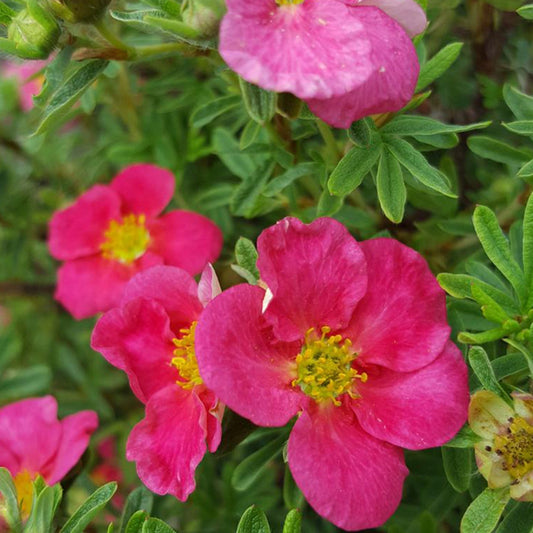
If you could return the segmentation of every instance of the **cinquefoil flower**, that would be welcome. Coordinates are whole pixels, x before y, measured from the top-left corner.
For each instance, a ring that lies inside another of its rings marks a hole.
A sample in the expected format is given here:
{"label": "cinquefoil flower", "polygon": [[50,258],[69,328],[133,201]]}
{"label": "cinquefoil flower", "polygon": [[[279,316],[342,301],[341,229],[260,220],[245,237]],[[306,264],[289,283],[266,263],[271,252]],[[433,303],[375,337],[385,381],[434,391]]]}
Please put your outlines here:
{"label": "cinquefoil flower", "polygon": [[220,444],[223,407],[213,393],[204,384],[198,370],[195,353],[195,329],[204,305],[220,292],[220,287],[210,264],[205,270],[198,286],[188,273],[178,268],[166,266],[157,266],[135,276],[127,285],[120,306],[107,312],[97,323],[92,337],[91,346],[102,354],[110,363],[126,372],[133,392],[146,407],[146,417],[133,428],[127,443],[127,459],[136,462],[138,476],[148,488],[158,494],[172,494],[184,502],[195,487],[194,472],[207,450],[214,452]]}
{"label": "cinquefoil flower", "polygon": [[222,56],[229,66],[248,81],[275,92],[289,92],[306,101],[315,114],[333,126],[347,128],[353,121],[371,114],[399,110],[412,98],[419,72],[419,64],[410,36],[420,33],[427,26],[424,11],[414,0],[250,0],[227,0],[228,11],[221,24],[219,49]]}
{"label": "cinquefoil flower", "polygon": [[58,282],[55,296],[76,319],[85,318],[118,305],[126,283],[136,273],[157,264],[166,264],[180,267],[193,275],[201,272],[205,265],[218,257],[222,244],[222,233],[214,223],[200,214],[181,210],[174,210],[158,217],[172,198],[175,186],[175,179],[169,171],[150,164],[136,164],[128,167],[118,174],[108,186],[96,185],[80,196],[72,206],[55,213],[50,223],[49,250],[56,259],[66,261],[58,270]]}
{"label": "cinquefoil flower", "polygon": [[420,254],[392,239],[383,238],[357,243],[342,224],[324,217],[308,225],[288,217],[262,233],[258,240],[260,286],[241,284],[222,293],[205,308],[196,332],[196,351],[201,374],[207,386],[230,408],[260,426],[282,426],[298,414],[288,442],[288,463],[297,485],[317,512],[340,527],[355,530],[379,526],[392,515],[401,498],[403,482],[407,474],[402,448],[415,450],[441,445],[455,435],[466,419],[468,403],[467,369],[459,349],[449,340],[450,329],[446,321],[445,296]]}

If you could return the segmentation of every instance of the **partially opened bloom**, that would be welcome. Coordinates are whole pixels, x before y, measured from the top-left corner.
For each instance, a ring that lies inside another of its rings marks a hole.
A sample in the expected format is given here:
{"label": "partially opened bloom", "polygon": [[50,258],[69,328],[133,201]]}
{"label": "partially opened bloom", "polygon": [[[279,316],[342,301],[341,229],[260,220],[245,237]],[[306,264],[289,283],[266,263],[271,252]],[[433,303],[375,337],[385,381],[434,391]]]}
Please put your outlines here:
{"label": "partially opened bloom", "polygon": [[197,329],[196,345],[199,368],[205,382],[228,407],[260,426],[281,426],[299,414],[288,441],[288,463],[297,484],[316,511],[340,527],[355,530],[379,526],[390,517],[401,499],[403,481],[407,474],[402,448],[415,450],[442,445],[456,433],[466,419],[468,402],[467,370],[461,353],[449,339],[444,295],[421,255],[392,239],[383,238],[357,243],[342,224],[324,217],[308,225],[288,217],[262,233],[258,240],[260,286],[239,285],[224,292],[207,306]]}
{"label": "partially opened bloom", "polygon": [[4,63],[1,67],[1,71],[2,77],[15,79],[18,87],[18,92],[20,104],[23,111],[30,111],[33,107],[33,97],[40,93],[43,83],[44,77],[38,74],[48,63],[48,61],[34,60],[36,61],[15,62],[13,61]]}
{"label": "partially opened bloom", "polygon": [[513,408],[493,392],[484,390],[475,393],[472,397],[469,409],[469,423],[473,431],[483,439],[475,445],[476,461],[480,472],[487,480],[489,487],[495,489],[509,486],[511,498],[521,501],[533,501],[533,395],[516,392],[512,393],[514,404]]}
{"label": "partially opened bloom", "polygon": [[97,414],[92,411],[83,411],[66,417],[60,421],[57,417],[57,401],[51,396],[27,399],[10,404],[0,408],[0,466],[8,469],[13,477],[23,516],[28,516],[32,501],[32,482],[39,474],[49,486],[58,483],[78,461],[87,447],[91,435],[98,426]]}
{"label": "partially opened bloom", "polygon": [[193,275],[201,272],[207,263],[218,258],[222,244],[222,233],[214,223],[200,214],[181,210],[174,210],[159,216],[174,194],[175,179],[169,171],[150,164],[137,164],[128,167],[118,174],[108,186],[96,185],[80,196],[72,206],[55,213],[50,223],[49,248],[54,258],[65,261],[58,272],[58,283],[55,296],[76,319],[85,318],[118,305],[127,281],[138,272],[158,264],[166,264],[178,266]]}
{"label": "partially opened bloom", "polygon": [[424,11],[414,0],[254,0],[227,0],[228,11],[222,22],[220,34],[220,53],[231,68],[247,81],[276,92],[289,92],[306,101],[313,112],[333,126],[347,128],[354,121],[370,114],[399,110],[412,98],[419,72],[419,63],[410,37],[424,30],[426,23]]}
{"label": "partially opened bloom", "polygon": [[127,285],[120,306],[107,312],[98,322],[93,333],[91,345],[112,364],[126,372],[133,392],[146,407],[146,417],[133,428],[127,443],[127,459],[136,462],[138,475],[148,488],[158,494],[172,494],[184,502],[195,487],[194,472],[207,450],[213,452],[217,449],[221,436],[221,420],[223,407],[213,393],[203,383],[198,371],[195,353],[195,329],[204,305],[220,292],[219,284],[210,264],[205,270],[198,286],[192,277],[185,271],[174,267],[158,266],[136,275]]}

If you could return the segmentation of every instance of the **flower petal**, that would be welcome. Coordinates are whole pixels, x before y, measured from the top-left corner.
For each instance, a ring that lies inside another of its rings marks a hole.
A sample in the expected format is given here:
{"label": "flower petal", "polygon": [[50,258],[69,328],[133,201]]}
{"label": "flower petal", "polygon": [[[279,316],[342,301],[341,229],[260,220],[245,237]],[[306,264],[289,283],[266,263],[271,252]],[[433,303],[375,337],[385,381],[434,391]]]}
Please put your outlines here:
{"label": "flower petal", "polygon": [[513,418],[515,414],[507,403],[493,392],[485,390],[477,391],[472,397],[469,408],[468,417],[469,425],[474,432],[485,439],[492,440],[494,436],[505,432],[509,424],[509,418]]}
{"label": "flower petal", "polygon": [[205,407],[207,412],[206,428],[207,432],[206,439],[209,451],[212,453],[216,451],[221,441],[222,431],[222,427],[221,423],[225,408],[224,404],[219,401],[212,391],[204,387],[197,387],[195,390]]}
{"label": "flower petal", "polygon": [[273,326],[275,335],[286,342],[301,339],[309,328],[328,326],[334,331],[347,325],[355,307],[366,291],[367,281],[365,258],[358,244],[343,225],[333,219],[321,218],[308,225],[294,218],[286,218],[261,233],[258,240],[258,266],[261,276],[273,295],[265,312],[265,319]]}
{"label": "flower petal", "polygon": [[221,24],[219,49],[222,56],[231,68],[248,81],[275,92],[290,92],[301,98],[328,98],[348,92],[361,84],[371,75],[373,68],[370,56],[371,47],[365,27],[359,20],[350,16],[350,9],[337,0],[307,0],[300,4],[278,6],[274,0],[232,0],[228,5],[228,11]]}
{"label": "flower petal", "polygon": [[203,308],[197,296],[197,285],[191,275],[180,268],[170,266],[160,265],[148,269],[135,275],[128,283],[125,288],[122,300],[123,304],[131,300],[139,298],[151,299],[157,302],[164,308],[170,319],[170,328],[176,334],[183,328],[187,328],[197,319]]}
{"label": "flower petal", "polygon": [[138,476],[151,491],[161,495],[171,494],[184,502],[195,487],[194,472],[206,451],[206,413],[204,405],[194,393],[175,385],[165,388],[151,398],[146,407],[146,417],[133,428],[127,443],[127,459],[136,462]]}
{"label": "flower petal", "polygon": [[92,334],[91,347],[102,354],[109,362],[127,373],[132,391],[144,404],[156,393],[163,388],[175,383],[178,375],[176,370],[170,364],[174,347],[172,340],[174,336],[169,327],[169,317],[163,307],[155,301],[144,298],[137,298],[126,303],[120,308],[112,309],[99,319]]}
{"label": "flower petal", "polygon": [[175,190],[175,177],[171,172],[163,168],[149,164],[135,164],[126,168],[115,177],[109,186],[118,194],[122,201],[122,214],[143,214],[149,217],[154,217],[161,213],[171,200]]}
{"label": "flower petal", "polygon": [[421,368],[434,360],[443,350],[449,336],[450,329],[446,320],[445,292],[441,289],[423,257],[413,250],[393,239],[381,238],[362,242],[361,247],[367,260],[368,280],[368,290],[353,314],[351,322],[344,334],[352,340],[355,351],[360,354],[359,361],[363,364],[377,364],[397,371],[408,372]]}
{"label": "flower petal", "polygon": [[291,386],[290,362],[300,350],[299,344],[278,342],[264,322],[261,312],[262,302],[265,292],[258,287],[243,284],[233,287],[219,295],[206,307],[199,320],[195,335],[195,347],[200,373],[206,385],[230,408],[258,425],[271,426],[282,426],[298,412],[303,395]]}
{"label": "flower petal", "polygon": [[423,449],[442,445],[453,437],[466,421],[469,401],[468,374],[466,365],[459,349],[450,340],[441,355],[430,364],[418,370],[407,373],[402,373],[383,368],[374,367],[376,373],[368,372],[368,382],[358,384],[358,392],[362,397],[350,403],[363,429],[375,437],[401,447],[411,449]]}
{"label": "flower petal", "polygon": [[323,411],[303,412],[291,432],[288,447],[288,462],[295,481],[312,507],[322,516],[339,527],[350,531],[378,527],[390,517],[400,503],[402,492],[403,482],[408,473],[401,449],[374,438],[362,429],[348,407],[326,407]]}
{"label": "flower petal", "polygon": [[411,38],[423,32],[427,25],[427,19],[423,8],[414,0],[341,0],[346,4],[354,7],[365,6],[374,6],[380,9],[390,17],[400,24]]}
{"label": "flower petal", "polygon": [[206,306],[208,303],[222,292],[218,278],[214,269],[210,262],[208,263],[202,273],[198,286],[198,297],[203,306]]}
{"label": "flower petal", "polygon": [[149,223],[149,230],[152,240],[151,249],[163,258],[165,263],[182,268],[193,275],[200,273],[208,262],[214,262],[219,256],[222,246],[222,232],[211,220],[197,213],[179,210],[175,210]]}
{"label": "flower petal", "polygon": [[113,260],[108,260],[98,255],[87,257],[65,262],[58,270],[58,279],[55,297],[76,319],[83,319],[107,310],[119,304],[126,283],[137,271],[137,265],[125,265]]}
{"label": "flower petal", "polygon": [[95,431],[98,426],[98,419],[97,414],[93,411],[83,411],[66,417],[60,422],[62,430],[61,440],[56,455],[56,459],[52,468],[45,480],[50,484],[54,484],[60,481],[71,469],[79,460],[88,446],[91,435]]}
{"label": "flower petal", "polygon": [[50,222],[48,243],[51,255],[60,260],[70,260],[98,253],[100,246],[104,240],[104,234],[111,220],[120,218],[120,199],[110,187],[97,185],[90,189],[78,198],[74,204],[54,214]]}
{"label": "flower petal", "polygon": [[305,99],[311,111],[327,123],[338,128],[348,128],[354,121],[373,114],[398,111],[404,107],[412,98],[418,78],[419,64],[415,49],[409,37],[398,23],[375,7],[360,7],[351,9],[352,17],[365,25],[368,40],[371,44],[371,51],[367,53],[372,64],[372,71],[365,81],[350,91],[327,99],[319,98]]}

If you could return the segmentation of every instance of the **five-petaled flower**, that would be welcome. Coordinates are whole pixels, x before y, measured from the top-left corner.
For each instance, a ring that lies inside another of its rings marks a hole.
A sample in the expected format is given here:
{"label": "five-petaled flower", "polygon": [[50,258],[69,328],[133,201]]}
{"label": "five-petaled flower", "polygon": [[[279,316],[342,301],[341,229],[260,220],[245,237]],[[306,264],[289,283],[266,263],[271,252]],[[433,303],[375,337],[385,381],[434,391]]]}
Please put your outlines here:
{"label": "five-petaled flower", "polygon": [[47,484],[52,485],[59,482],[79,460],[88,445],[90,437],[98,425],[97,414],[92,411],[83,411],[66,417],[60,422],[57,417],[57,402],[52,396],[39,398],[30,398],[10,404],[0,408],[0,466],[8,469],[13,477],[23,518],[28,518],[32,503],[32,481],[40,475]]}
{"label": "five-petaled flower", "polygon": [[222,293],[205,308],[196,331],[196,353],[201,374],[207,386],[230,408],[260,426],[282,426],[299,413],[288,442],[288,463],[296,482],[315,511],[344,529],[355,530],[379,526],[394,512],[401,498],[403,482],[407,472],[401,448],[420,449],[441,445],[452,438],[466,420],[468,403],[467,367],[458,348],[449,340],[450,329],[446,321],[445,296],[421,255],[392,239],[383,238],[357,243],[342,224],[324,217],[308,225],[288,217],[262,233],[258,240],[260,286],[241,284]]}
{"label": "five-petaled flower", "polygon": [[222,244],[222,233],[214,223],[200,214],[181,210],[174,210],[158,217],[174,194],[175,180],[172,174],[166,170],[149,164],[138,164],[127,167],[113,179],[109,186],[97,185],[86,192],[70,207],[55,213],[50,223],[49,248],[52,255],[57,259],[65,261],[58,271],[58,283],[55,296],[75,318],[81,319],[109,309],[118,304],[127,281],[138,272],[155,265],[166,264],[180,267],[193,275],[201,272],[205,265],[218,257]]}
{"label": "five-petaled flower", "polygon": [[223,407],[216,397],[203,383],[198,371],[195,353],[195,329],[204,305],[221,291],[213,268],[208,264],[198,285],[188,273],[176,267],[157,266],[137,275],[127,284],[120,307],[110,310],[100,318],[93,333],[91,345],[112,364],[126,372],[133,392],[146,407],[146,416],[131,432],[127,445],[127,459],[136,462],[139,477],[149,489],[158,494],[172,494],[184,502],[195,487],[194,471],[208,449],[213,453],[220,443]]}
{"label": "five-petaled flower", "polygon": [[423,9],[413,0],[253,0],[227,0],[228,11],[222,22],[220,34],[220,53],[231,68],[248,81],[275,92],[289,92],[306,101],[315,114],[333,126],[347,128],[353,121],[371,114],[398,111],[412,98],[419,72],[419,63],[410,37],[423,31],[427,22]]}
{"label": "five-petaled flower", "polygon": [[480,472],[487,480],[489,487],[495,489],[509,486],[511,498],[521,501],[533,501],[533,395],[513,391],[514,408],[510,407],[505,401],[493,392],[483,390],[475,393],[472,397],[469,409],[469,423],[473,431],[483,439],[475,445],[476,461]]}

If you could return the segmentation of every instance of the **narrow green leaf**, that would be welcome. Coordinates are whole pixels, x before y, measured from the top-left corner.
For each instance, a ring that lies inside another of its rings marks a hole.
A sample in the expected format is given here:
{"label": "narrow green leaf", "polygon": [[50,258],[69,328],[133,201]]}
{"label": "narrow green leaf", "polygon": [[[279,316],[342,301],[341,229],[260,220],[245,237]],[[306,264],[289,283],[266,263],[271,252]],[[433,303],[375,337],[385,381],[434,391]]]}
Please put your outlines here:
{"label": "narrow green leaf", "polygon": [[309,176],[317,176],[324,172],[324,167],[322,164],[311,162],[304,163],[301,163],[289,169],[288,170],[272,179],[265,188],[263,192],[264,196],[272,197],[279,193],[293,182],[302,177]]}
{"label": "narrow green leaf", "polygon": [[479,346],[472,346],[468,353],[468,359],[471,367],[485,390],[489,390],[506,399],[507,395],[498,382],[492,366],[485,350]]}
{"label": "narrow green leaf", "polygon": [[328,183],[329,192],[342,198],[357,188],[365,177],[376,163],[381,152],[382,144],[380,138],[376,134],[368,148],[354,147],[342,158],[335,168],[330,176]]}
{"label": "narrow green leaf", "polygon": [[109,62],[102,60],[91,60],[84,64],[62,84],[54,94],[44,112],[43,116],[35,134],[40,134],[46,131],[61,121],[61,120],[78,100],[82,95],[106,68]]}
{"label": "narrow green leaf", "polygon": [[12,19],[16,14],[16,12],[6,5],[4,2],[0,1],[0,24],[5,25],[9,25]]}
{"label": "narrow green leaf", "polygon": [[317,207],[317,217],[326,216],[330,217],[337,213],[342,207],[344,203],[344,199],[345,198],[330,194],[328,190],[324,189],[320,197]]}
{"label": "narrow green leaf", "polygon": [[256,265],[257,264],[258,254],[254,244],[251,240],[240,236],[235,247],[235,254],[238,265],[250,273],[255,280],[255,284],[259,279],[259,272]]}
{"label": "narrow green leaf", "polygon": [[529,120],[525,121],[518,121],[507,123],[502,123],[503,126],[510,131],[520,135],[529,136],[533,136],[533,120]]}
{"label": "narrow green leaf", "polygon": [[392,136],[387,136],[384,140],[387,146],[402,166],[406,168],[418,181],[427,187],[449,197],[457,197],[451,189],[448,181],[445,175],[437,169],[431,166],[420,152],[419,152],[409,143],[403,139]]}
{"label": "narrow green leaf", "polygon": [[519,178],[529,178],[533,176],[533,160],[532,160],[522,165],[517,174]]}
{"label": "narrow green leaf", "polygon": [[47,391],[50,385],[52,374],[50,368],[44,365],[37,365],[19,371],[15,373],[11,377],[3,379],[1,383],[0,394],[0,402],[4,402],[16,399],[40,394]]}
{"label": "narrow green leaf", "polygon": [[465,492],[469,487],[471,478],[473,462],[473,454],[471,448],[446,447],[442,447],[442,452],[443,464],[446,476],[451,486],[458,492]]}
{"label": "narrow green leaf", "polygon": [[62,490],[60,485],[55,485],[53,486],[45,486],[36,498],[34,498],[30,515],[24,529],[24,533],[50,533],[55,509],[55,503],[60,497]]}
{"label": "narrow green leaf", "polygon": [[135,489],[129,494],[123,509],[119,527],[119,533],[125,533],[127,525],[130,519],[139,509],[150,513],[152,509],[153,501],[153,494],[144,487],[141,486]]}
{"label": "narrow green leaf", "polygon": [[388,219],[395,223],[400,223],[403,218],[406,199],[406,190],[401,167],[397,159],[393,156],[389,150],[385,148],[382,152],[379,162],[376,181],[378,197],[379,201],[384,213]]}
{"label": "narrow green leaf", "polygon": [[521,92],[516,88],[508,84],[505,84],[503,90],[503,96],[506,103],[516,117],[520,120],[533,120],[533,97]]}
{"label": "narrow green leaf", "polygon": [[300,512],[296,509],[292,509],[287,515],[284,524],[282,533],[301,533],[302,516]]}
{"label": "narrow green leaf", "polygon": [[161,520],[156,518],[150,518],[144,522],[142,528],[142,533],[175,533],[175,530],[171,528],[171,527]]}
{"label": "narrow green leaf", "polygon": [[373,121],[370,117],[367,117],[354,122],[347,131],[349,139],[357,146],[361,148],[368,148],[371,144],[373,133],[376,128]]}
{"label": "narrow green leaf", "polygon": [[241,150],[248,148],[255,140],[259,134],[261,130],[261,125],[254,121],[250,120],[243,129],[243,130],[240,136],[239,143]]}
{"label": "narrow green leaf", "polygon": [[242,516],[239,522],[236,533],[272,533],[267,519],[263,511],[254,506],[252,506],[246,510]]}
{"label": "narrow green leaf", "polygon": [[494,490],[487,488],[472,502],[466,511],[462,519],[460,529],[461,533],[491,533],[495,528],[506,505],[510,498],[508,486],[506,488]]}
{"label": "narrow green leaf", "polygon": [[474,283],[471,287],[472,296],[477,303],[480,304],[483,315],[490,321],[497,323],[503,324],[511,318],[508,315],[497,302],[488,295],[479,285]]}
{"label": "narrow green leaf", "polygon": [[478,333],[466,332],[460,332],[458,336],[459,342],[466,344],[472,344],[476,345],[485,343],[490,342],[501,339],[507,335],[508,335],[508,331],[503,328],[495,328],[482,332]]}
{"label": "narrow green leaf", "polygon": [[22,532],[22,524],[18,505],[17,492],[10,473],[6,468],[0,466],[0,493],[3,497],[3,501],[2,503],[4,510],[3,515],[12,533],[18,533]]}
{"label": "narrow green leaf", "polygon": [[237,95],[231,95],[212,100],[196,109],[192,114],[190,119],[191,125],[195,128],[200,128],[212,122],[214,119],[236,107],[241,104],[241,98]]}
{"label": "narrow green leaf", "polygon": [[498,269],[508,280],[515,290],[521,302],[524,303],[527,298],[527,291],[523,272],[518,265],[512,255],[508,241],[499,226],[496,216],[492,210],[485,206],[476,206],[473,217],[474,228],[482,246],[487,256]]}
{"label": "narrow green leaf", "polygon": [[385,134],[417,136],[434,135],[444,133],[457,133],[486,128],[491,124],[491,121],[481,122],[468,125],[449,125],[428,117],[409,115],[400,115],[394,119],[381,129],[381,132]]}
{"label": "narrow green leaf", "polygon": [[530,160],[533,154],[528,151],[517,149],[501,141],[485,136],[472,136],[468,138],[467,143],[470,150],[480,157],[508,165],[520,165]]}
{"label": "narrow green leaf", "polygon": [[295,508],[301,508],[305,500],[303,495],[300,489],[296,484],[288,466],[289,465],[285,465],[285,469],[283,487],[283,497],[286,507],[290,509]]}
{"label": "narrow green leaf", "polygon": [[523,244],[522,248],[524,273],[526,286],[530,294],[533,293],[533,195],[530,195],[527,202],[524,214],[523,223]]}
{"label": "narrow green leaf", "polygon": [[246,81],[239,77],[239,80],[245,106],[251,118],[258,123],[263,125],[269,122],[274,116],[276,109],[276,93],[268,91]]}
{"label": "narrow green leaf", "polygon": [[259,203],[262,192],[274,168],[274,163],[267,163],[250,175],[236,188],[231,199],[230,207],[232,214],[249,218],[253,218],[259,214]]}
{"label": "narrow green leaf", "polygon": [[448,442],[443,445],[447,447],[458,448],[471,448],[482,439],[472,431],[467,423],[457,434],[455,437]]}
{"label": "narrow green leaf", "polygon": [[509,376],[522,372],[527,371],[528,367],[528,363],[526,357],[521,353],[513,353],[511,354],[503,355],[491,361],[492,366],[496,377],[498,381],[502,380]]}
{"label": "narrow green leaf", "polygon": [[[518,503],[514,509],[510,513],[506,515],[504,519],[498,527],[495,533],[533,533],[533,505],[528,502],[526,503]],[[533,17],[533,11],[532,13],[532,19]]]}
{"label": "narrow green leaf", "polygon": [[111,482],[97,489],[75,512],[69,519],[59,533],[83,533],[84,528],[88,525],[95,515],[101,511],[112,497],[117,489],[117,482]]}
{"label": "narrow green leaf", "polygon": [[415,92],[419,92],[441,76],[456,60],[463,46],[463,43],[456,42],[448,45],[441,50],[433,57],[421,67],[420,73]]}
{"label": "narrow green leaf", "polygon": [[521,7],[516,10],[518,14],[522,17],[527,20],[533,20],[533,4],[528,4]]}
{"label": "narrow green leaf", "polygon": [[125,533],[141,533],[144,523],[149,517],[148,513],[142,510],[140,510],[132,514],[126,526]]}

